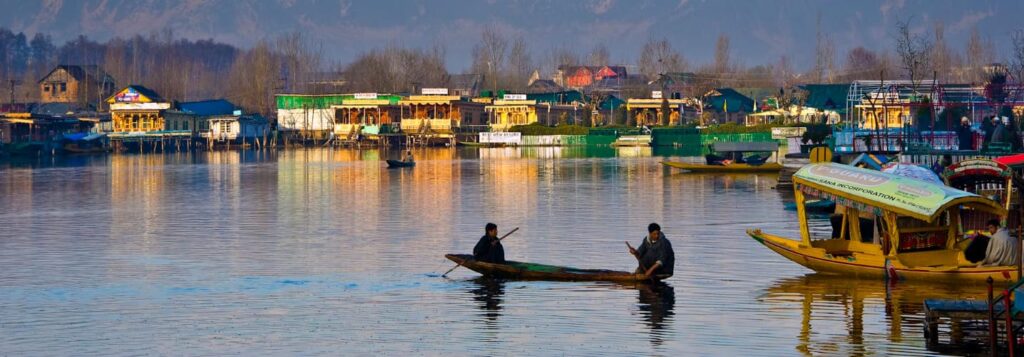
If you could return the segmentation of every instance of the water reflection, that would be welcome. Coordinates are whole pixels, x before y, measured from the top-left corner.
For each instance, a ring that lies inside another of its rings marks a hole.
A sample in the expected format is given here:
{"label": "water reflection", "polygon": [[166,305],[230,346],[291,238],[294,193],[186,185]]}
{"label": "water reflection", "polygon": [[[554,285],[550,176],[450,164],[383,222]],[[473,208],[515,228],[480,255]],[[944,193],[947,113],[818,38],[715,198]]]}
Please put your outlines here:
{"label": "water reflection", "polygon": [[660,282],[652,284],[640,284],[635,287],[638,292],[638,306],[644,321],[650,330],[650,338],[652,345],[659,346],[663,344],[671,329],[669,328],[673,319],[675,303],[675,292],[673,287],[667,283]]}
{"label": "water reflection", "polygon": [[486,277],[480,277],[473,280],[470,291],[473,295],[473,299],[477,302],[486,327],[490,329],[496,328],[496,322],[501,315],[502,306],[501,306],[505,288],[505,281]]}
{"label": "water reflection", "polygon": [[[797,344],[794,349],[804,355],[828,354],[851,355],[861,355],[878,353],[872,349],[881,346],[879,339],[897,343],[904,342],[924,346],[923,336],[920,332],[923,325],[923,300],[931,298],[953,299],[958,298],[984,298],[985,287],[950,285],[923,284],[908,282],[887,283],[879,280],[860,280],[817,274],[812,274],[800,277],[779,279],[759,298],[778,314],[784,311],[800,311],[799,329],[796,333]],[[884,311],[882,315],[872,313],[880,310]],[[787,328],[781,324],[775,328]]]}

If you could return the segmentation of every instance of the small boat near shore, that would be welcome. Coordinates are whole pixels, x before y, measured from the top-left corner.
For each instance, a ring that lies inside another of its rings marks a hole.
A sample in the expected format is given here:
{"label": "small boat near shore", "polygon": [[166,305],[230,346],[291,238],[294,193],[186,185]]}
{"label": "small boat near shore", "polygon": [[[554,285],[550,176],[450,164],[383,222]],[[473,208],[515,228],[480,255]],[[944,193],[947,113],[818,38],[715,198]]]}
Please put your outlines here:
{"label": "small boat near shore", "polygon": [[[1018,266],[981,266],[966,259],[964,252],[967,241],[964,216],[982,216],[986,219],[1006,217],[1006,210],[999,202],[965,191],[916,179],[840,164],[821,163],[806,165],[793,176],[795,200],[800,227],[799,241],[753,229],[746,231],[754,240],[789,260],[820,273],[853,276],[953,283],[980,283],[991,277],[996,282],[1012,282],[1019,278]],[[842,206],[842,220],[831,236],[813,236],[808,224],[806,202],[812,200],[828,199]]]}
{"label": "small boat near shore", "polygon": [[446,258],[480,274],[490,277],[509,279],[536,280],[563,281],[598,281],[621,282],[637,282],[653,280],[661,280],[657,277],[649,278],[642,274],[620,271],[593,269],[580,269],[568,267],[510,261],[505,264],[498,264],[476,261],[471,254],[446,254]]}
{"label": "small boat near shore", "polygon": [[[662,165],[698,173],[743,173],[780,172],[784,166],[777,162],[768,162],[778,149],[778,144],[774,142],[716,142],[711,145],[711,154],[706,155],[706,164],[701,164],[664,161]],[[744,153],[767,153],[767,156],[753,155],[745,158]]]}
{"label": "small boat near shore", "polygon": [[756,165],[736,163],[725,165],[717,165],[697,164],[677,162],[670,162],[666,161],[661,163],[669,167],[676,168],[696,173],[743,173],[780,172],[783,166],[777,163],[765,163],[760,165]]}
{"label": "small boat near shore", "polygon": [[398,160],[389,159],[385,161],[387,162],[388,168],[391,168],[413,167],[415,166],[415,162],[409,162]]}
{"label": "small boat near shore", "polygon": [[460,141],[456,144],[459,146],[470,147],[486,148],[501,147],[507,146],[506,144],[498,143],[483,143],[477,142]]}

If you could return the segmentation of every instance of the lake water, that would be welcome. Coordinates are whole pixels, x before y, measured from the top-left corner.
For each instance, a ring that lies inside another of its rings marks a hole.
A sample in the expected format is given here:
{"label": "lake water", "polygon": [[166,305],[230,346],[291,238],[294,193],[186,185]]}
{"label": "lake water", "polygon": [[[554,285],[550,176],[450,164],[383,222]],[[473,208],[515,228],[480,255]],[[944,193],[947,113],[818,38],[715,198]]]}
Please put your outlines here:
{"label": "lake water", "polygon": [[[792,193],[775,189],[778,175],[685,175],[662,167],[649,149],[456,149],[417,150],[417,168],[390,170],[381,161],[399,152],[318,149],[269,152],[225,151],[191,154],[90,156],[0,163],[0,355],[162,354],[167,355],[226,354],[609,355],[797,355],[925,354],[921,302],[926,298],[983,298],[984,288],[839,279],[816,275],[774,254],[745,235],[747,227],[797,237],[796,213],[783,208]],[[446,279],[439,275],[453,266],[443,254],[470,252],[486,222],[497,222],[501,233],[521,227],[504,242],[507,259],[593,268],[633,270],[635,263],[622,241],[639,244],[649,222],[659,222],[676,251],[676,274],[662,286],[484,280],[468,269],[458,269]],[[815,229],[826,229],[827,217],[814,220]]]}

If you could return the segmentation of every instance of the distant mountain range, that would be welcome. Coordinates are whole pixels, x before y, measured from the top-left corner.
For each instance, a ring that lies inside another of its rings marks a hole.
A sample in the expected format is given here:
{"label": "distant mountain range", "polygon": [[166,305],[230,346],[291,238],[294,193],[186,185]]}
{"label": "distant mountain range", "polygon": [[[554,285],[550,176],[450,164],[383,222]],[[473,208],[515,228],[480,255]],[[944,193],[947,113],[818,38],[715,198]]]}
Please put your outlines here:
{"label": "distant mountain range", "polygon": [[446,44],[449,69],[458,72],[469,66],[470,54],[484,26],[491,25],[510,35],[523,35],[532,49],[534,58],[543,58],[552,47],[569,46],[584,54],[601,42],[610,50],[612,62],[633,62],[646,39],[666,37],[692,63],[710,63],[717,35],[721,33],[731,37],[732,58],[745,66],[774,62],[784,55],[800,68],[812,65],[818,19],[824,32],[834,39],[840,64],[848,49],[861,45],[876,50],[891,50],[894,24],[912,15],[917,31],[931,31],[937,20],[945,24],[947,43],[960,52],[973,26],[995,41],[1000,58],[1009,53],[1009,32],[1024,25],[1018,18],[1024,11],[1024,1],[888,0],[883,1],[807,0],[703,1],[601,0],[579,1],[501,0],[471,1],[448,0],[366,1],[241,0],[237,1],[191,0],[48,0],[36,1],[2,0],[0,4],[0,25],[17,32],[51,34],[58,43],[82,34],[102,41],[116,36],[127,37],[170,29],[176,35],[193,39],[208,38],[243,46],[286,32],[296,31],[321,44],[327,57],[344,63],[362,51],[386,45],[425,46],[438,42]]}

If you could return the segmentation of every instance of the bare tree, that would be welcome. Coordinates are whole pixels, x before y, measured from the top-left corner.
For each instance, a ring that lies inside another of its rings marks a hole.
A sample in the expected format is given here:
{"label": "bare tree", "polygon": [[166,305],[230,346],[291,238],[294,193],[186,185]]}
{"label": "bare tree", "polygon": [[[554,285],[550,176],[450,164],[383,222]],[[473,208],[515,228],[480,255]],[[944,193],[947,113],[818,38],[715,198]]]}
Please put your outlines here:
{"label": "bare tree", "polygon": [[589,65],[594,66],[601,66],[608,65],[610,61],[610,56],[609,51],[605,45],[602,43],[595,46],[590,53],[588,60]]}
{"label": "bare tree", "polygon": [[926,76],[930,75],[933,65],[931,56],[933,45],[926,37],[912,32],[910,20],[897,22],[896,51],[899,57],[902,68],[909,79],[915,85]]}
{"label": "bare tree", "polygon": [[447,85],[448,74],[445,67],[443,46],[437,44],[432,48],[427,50],[419,49],[409,49],[392,46],[367,52],[361,55],[343,70],[348,81],[348,89],[354,91],[377,92],[414,92],[417,86],[443,86]]}
{"label": "bare tree", "polygon": [[261,41],[252,48],[236,58],[236,62],[232,65],[228,83],[231,88],[229,98],[238,105],[261,113],[269,113],[273,111],[273,94],[279,79],[280,62],[273,52],[270,44],[265,41]]}
{"label": "bare tree", "polygon": [[870,50],[863,47],[857,47],[849,50],[846,57],[846,62],[844,71],[851,79],[868,77],[877,73],[881,64],[877,54]]}
{"label": "bare tree", "polygon": [[656,40],[650,39],[642,48],[637,64],[640,72],[646,76],[651,80],[657,80],[658,76],[666,73],[684,71],[688,64],[681,54],[674,50],[667,39]]}
{"label": "bare tree", "polygon": [[822,82],[832,83],[834,80],[835,67],[834,63],[835,55],[835,46],[831,36],[822,32],[821,21],[821,14],[819,13],[817,19],[817,28],[815,58],[815,66],[812,75],[813,80],[818,83],[824,83]]}
{"label": "bare tree", "polygon": [[492,90],[496,92],[498,88],[499,75],[504,68],[506,56],[506,52],[508,48],[508,41],[494,26],[488,26],[483,31],[481,35],[481,42],[473,48],[473,58],[472,71],[475,73],[481,73],[485,74],[486,80],[491,82]]}
{"label": "bare tree", "polygon": [[1011,53],[1009,61],[1009,68],[1015,80],[1019,83],[1024,83],[1024,29],[1016,29],[1011,35],[1011,45],[1012,43]]}
{"label": "bare tree", "polygon": [[[936,21],[934,28],[934,44],[931,55],[934,69],[937,73],[938,77],[937,79],[941,81],[948,81],[953,80],[958,71],[956,71],[960,66],[961,59],[954,52],[949,49],[944,36],[944,23],[941,21]],[[958,76],[954,79],[963,80],[962,76]]]}
{"label": "bare tree", "polygon": [[730,58],[730,40],[728,36],[723,34],[720,34],[716,42],[714,60],[714,70],[722,73],[728,71],[731,65]]}
{"label": "bare tree", "polygon": [[508,73],[505,86],[514,90],[521,91],[525,89],[530,75],[533,69],[533,65],[530,52],[523,37],[520,35],[513,40],[511,48],[509,52],[508,65]]}

